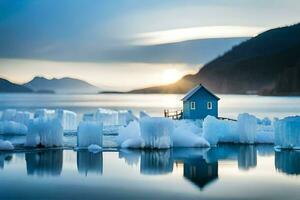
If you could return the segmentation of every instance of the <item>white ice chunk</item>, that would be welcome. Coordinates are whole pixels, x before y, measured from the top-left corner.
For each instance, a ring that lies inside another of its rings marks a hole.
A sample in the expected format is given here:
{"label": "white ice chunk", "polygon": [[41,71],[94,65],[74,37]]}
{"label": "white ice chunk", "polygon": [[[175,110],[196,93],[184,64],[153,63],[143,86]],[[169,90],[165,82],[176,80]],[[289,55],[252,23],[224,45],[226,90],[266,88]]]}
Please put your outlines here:
{"label": "white ice chunk", "polygon": [[28,127],[23,124],[12,121],[0,121],[0,134],[15,134],[26,135],[28,131]]}
{"label": "white ice chunk", "polygon": [[74,112],[67,110],[59,109],[57,110],[56,111],[56,117],[61,121],[63,128],[63,130],[68,132],[71,131],[76,131],[77,127],[77,114]]}
{"label": "white ice chunk", "polygon": [[113,110],[106,109],[100,108],[98,108],[96,113],[95,115],[95,119],[97,122],[101,122],[103,125],[104,126],[118,125],[118,112]]}
{"label": "white ice chunk", "polygon": [[50,118],[54,118],[55,116],[55,110],[43,109],[36,109],[35,113],[34,114],[34,118],[43,117]]}
{"label": "white ice chunk", "polygon": [[176,124],[172,135],[171,136],[173,142],[173,146],[176,147],[208,147],[211,145],[204,138],[200,136],[201,130],[201,128],[197,126],[194,122],[195,121],[183,120],[178,120],[173,122]]}
{"label": "white ice chunk", "polygon": [[223,123],[219,120],[212,116],[208,116],[204,119],[203,126],[203,137],[208,141],[211,146],[216,146],[219,140],[220,135],[224,133],[221,132],[224,130]]}
{"label": "white ice chunk", "polygon": [[275,139],[273,138],[275,137],[274,134],[274,126],[270,125],[264,126],[266,125],[261,125],[257,127],[257,129],[255,139],[255,143],[266,143],[273,144]]}
{"label": "white ice chunk", "polygon": [[80,148],[86,148],[90,145],[94,144],[99,146],[102,147],[102,141],[103,127],[102,123],[96,122],[86,121],[82,121],[84,122],[80,122],[78,129],[77,136],[77,146]]}
{"label": "white ice chunk", "polygon": [[150,115],[144,111],[140,111],[139,116],[140,119],[144,117],[150,117]]}
{"label": "white ice chunk", "polygon": [[0,139],[0,150],[14,150],[14,148],[13,144],[9,141],[5,141]]}
{"label": "white ice chunk", "polygon": [[168,148],[172,147],[172,143],[171,136],[173,134],[174,126],[173,121],[170,119],[158,117],[153,117],[149,118],[147,117],[141,119],[140,122],[141,136],[145,142],[145,147],[148,148],[157,148],[159,149]]}
{"label": "white ice chunk", "polygon": [[123,126],[119,128],[118,135],[116,138],[116,140],[119,146],[121,146],[121,145],[125,140],[130,139],[136,139],[141,137],[140,128],[140,126],[138,122],[136,121],[132,121],[125,127],[123,127]]}
{"label": "white ice chunk", "polygon": [[16,111],[17,113],[16,109],[8,109],[4,110],[4,111],[2,115],[2,121],[14,121],[15,119]]}
{"label": "white ice chunk", "polygon": [[275,121],[275,144],[277,147],[284,148],[290,148],[299,149],[300,147],[300,116],[295,116],[293,117],[287,117],[281,120]]}
{"label": "white ice chunk", "polygon": [[125,140],[121,145],[121,148],[131,148],[135,149],[139,148],[143,148],[145,147],[145,143],[143,139],[139,137],[135,138],[133,138]]}
{"label": "white ice chunk", "polygon": [[137,120],[137,117],[135,117],[131,110],[120,110],[122,111],[118,111],[118,125],[127,125],[132,121]]}
{"label": "white ice chunk", "polygon": [[237,120],[238,128],[238,132],[240,140],[240,143],[244,143],[253,144],[255,140],[255,136],[257,127],[257,118],[254,116],[247,113],[243,113],[238,115],[238,122]]}
{"label": "white ice chunk", "polygon": [[32,113],[26,111],[22,112],[24,111],[18,111],[17,113],[16,111],[15,119],[14,121],[25,125],[28,126],[29,124],[30,119],[32,119],[33,115]]}
{"label": "white ice chunk", "polygon": [[92,144],[88,146],[88,151],[93,153],[97,153],[101,151],[102,151],[102,147],[99,147],[101,146],[94,144]]}
{"label": "white ice chunk", "polygon": [[40,145],[45,147],[62,146],[63,146],[63,129],[59,119],[55,118],[40,117],[34,119],[29,122],[28,132],[26,140],[26,146],[36,147],[36,146]]}

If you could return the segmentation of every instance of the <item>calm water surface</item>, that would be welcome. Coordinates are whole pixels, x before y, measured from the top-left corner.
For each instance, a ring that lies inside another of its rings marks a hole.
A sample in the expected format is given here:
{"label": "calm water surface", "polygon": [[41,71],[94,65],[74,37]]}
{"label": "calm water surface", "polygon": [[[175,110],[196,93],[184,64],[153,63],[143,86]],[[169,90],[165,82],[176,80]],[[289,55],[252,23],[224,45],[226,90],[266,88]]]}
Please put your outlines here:
{"label": "calm water surface", "polygon": [[[113,148],[105,149],[100,153],[94,154],[87,151],[75,151],[69,146],[74,146],[77,139],[73,136],[64,136],[66,149],[30,150],[20,150],[13,152],[0,152],[0,199],[300,199],[300,151],[274,151],[273,145],[221,145],[216,148],[205,149],[177,148],[161,151],[137,151]],[[144,110],[154,116],[162,116],[163,109],[180,109],[182,95],[63,95],[38,94],[0,94],[0,111],[9,108],[14,108],[33,111],[37,108],[63,108],[78,112],[80,121],[81,115],[86,112],[92,112],[99,107],[118,109],[132,109],[136,114],[140,110]],[[249,112],[261,117],[281,117],[300,114],[300,97],[268,97],[233,95],[220,95],[219,110],[221,116],[235,118],[239,112]],[[24,142],[24,137],[4,136],[0,137],[11,140],[14,144],[20,144]],[[113,142],[113,138],[105,138],[104,142]]]}

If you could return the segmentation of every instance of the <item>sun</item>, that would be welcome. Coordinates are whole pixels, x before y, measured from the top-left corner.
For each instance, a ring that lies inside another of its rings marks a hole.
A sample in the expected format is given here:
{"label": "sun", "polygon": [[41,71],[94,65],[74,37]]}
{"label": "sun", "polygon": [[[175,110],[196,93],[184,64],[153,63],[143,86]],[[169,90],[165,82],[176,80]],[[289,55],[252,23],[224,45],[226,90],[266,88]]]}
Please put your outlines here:
{"label": "sun", "polygon": [[172,68],[173,69],[167,69],[163,71],[162,77],[163,83],[168,84],[168,83],[172,83],[176,81],[181,78],[181,76],[180,72],[176,69]]}

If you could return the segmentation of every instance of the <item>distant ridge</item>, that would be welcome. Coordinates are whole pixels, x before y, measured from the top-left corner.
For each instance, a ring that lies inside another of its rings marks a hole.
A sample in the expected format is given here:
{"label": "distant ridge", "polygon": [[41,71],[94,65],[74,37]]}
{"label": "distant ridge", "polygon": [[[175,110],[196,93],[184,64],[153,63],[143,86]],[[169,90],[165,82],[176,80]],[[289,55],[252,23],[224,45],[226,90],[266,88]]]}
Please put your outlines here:
{"label": "distant ridge", "polygon": [[59,79],[55,78],[51,79],[47,79],[43,77],[34,77],[32,80],[27,83],[23,85],[35,91],[53,91],[56,93],[98,93],[99,89],[99,88],[87,82],[77,79],[67,77]]}
{"label": "distant ridge", "polygon": [[13,83],[5,79],[1,78],[0,79],[0,93],[29,93],[33,92],[32,90],[24,86]]}
{"label": "distant ridge", "polygon": [[199,83],[203,84],[215,92],[220,93],[245,94],[251,93],[269,95],[300,95],[300,23],[295,25],[278,28],[267,31],[240,44],[240,45],[233,47],[230,51],[208,63],[195,74],[185,76],[180,80],[172,84],[167,85],[134,90],[129,93],[184,93]]}

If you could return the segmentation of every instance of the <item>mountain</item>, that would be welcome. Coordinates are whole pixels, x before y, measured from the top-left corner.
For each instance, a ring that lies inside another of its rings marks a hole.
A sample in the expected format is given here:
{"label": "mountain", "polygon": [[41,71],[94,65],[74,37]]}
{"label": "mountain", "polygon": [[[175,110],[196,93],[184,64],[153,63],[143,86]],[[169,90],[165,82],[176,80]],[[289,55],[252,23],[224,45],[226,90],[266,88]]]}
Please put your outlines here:
{"label": "mountain", "polygon": [[223,55],[213,60],[205,65],[195,75],[188,75],[173,84],[130,91],[133,93],[182,93],[187,91],[197,84],[201,83],[205,85],[209,88],[218,93],[233,93],[240,94],[255,93],[275,95],[287,95],[300,94],[300,83],[299,79],[300,75],[300,24],[273,29],[260,34],[234,47]]}
{"label": "mountain", "polygon": [[0,79],[0,93],[28,93],[33,92],[32,90],[26,87],[21,85],[15,84],[5,79],[1,78]]}
{"label": "mountain", "polygon": [[23,85],[35,91],[53,91],[56,93],[98,93],[99,89],[99,88],[84,81],[77,79],[65,77],[66,78],[57,79],[55,78],[51,79],[47,79],[43,77],[34,77],[32,80],[27,83]]}

